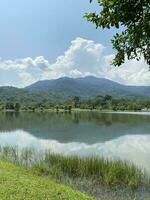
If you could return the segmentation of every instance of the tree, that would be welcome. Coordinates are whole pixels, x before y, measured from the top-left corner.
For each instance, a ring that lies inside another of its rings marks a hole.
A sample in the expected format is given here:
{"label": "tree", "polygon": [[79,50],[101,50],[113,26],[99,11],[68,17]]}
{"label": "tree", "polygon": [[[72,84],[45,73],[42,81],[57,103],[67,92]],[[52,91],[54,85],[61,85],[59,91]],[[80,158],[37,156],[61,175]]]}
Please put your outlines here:
{"label": "tree", "polygon": [[105,95],[104,100],[107,101],[111,101],[112,100],[112,96],[108,95]]}
{"label": "tree", "polygon": [[14,110],[14,104],[9,102],[7,102],[5,107],[7,111],[8,110]]}
{"label": "tree", "polygon": [[81,97],[75,96],[73,99],[74,107],[77,108],[79,106],[80,98]]}
{"label": "tree", "polygon": [[69,113],[70,111],[71,113],[72,107],[70,104],[68,107]]}
{"label": "tree", "polygon": [[[125,58],[131,59],[135,59],[140,60],[143,56],[148,65],[150,65],[150,0],[98,0],[99,4],[102,8],[99,14],[95,13],[88,13],[84,16],[88,19],[87,20],[95,24],[96,28],[100,27],[104,29],[114,27],[118,28],[121,26],[123,27],[123,31],[121,33],[117,33],[112,40],[113,47],[117,52],[113,62],[114,66],[119,66],[125,62]],[[90,0],[91,3],[94,0]]]}
{"label": "tree", "polygon": [[14,110],[17,112],[21,111],[20,110],[20,104],[18,103],[16,103],[14,107]]}
{"label": "tree", "polygon": [[57,104],[56,108],[56,112],[59,112],[59,106]]}
{"label": "tree", "polygon": [[64,109],[65,113],[68,109],[68,108],[65,104]]}

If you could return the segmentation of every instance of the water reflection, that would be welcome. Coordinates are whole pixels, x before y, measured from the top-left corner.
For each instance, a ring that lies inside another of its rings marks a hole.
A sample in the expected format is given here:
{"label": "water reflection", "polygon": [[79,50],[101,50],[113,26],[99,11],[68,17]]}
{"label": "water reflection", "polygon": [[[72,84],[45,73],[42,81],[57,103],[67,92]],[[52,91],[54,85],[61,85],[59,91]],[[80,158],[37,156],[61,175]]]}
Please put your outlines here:
{"label": "water reflection", "polygon": [[150,134],[150,116],[146,115],[117,114],[107,113],[93,113],[95,112],[87,113],[84,112],[80,113],[65,114],[57,113],[19,113],[21,114],[14,113],[10,113],[0,114],[0,132],[12,132],[18,130],[22,130],[28,133],[37,138],[41,139],[52,140],[56,140],[61,143],[78,142],[89,144],[94,144],[99,142],[103,142],[117,138],[121,136],[127,135]]}
{"label": "water reflection", "polygon": [[150,135],[128,135],[119,137],[119,138],[104,142],[92,144],[88,144],[80,142],[61,143],[55,140],[49,140],[39,139],[22,130],[17,130],[19,131],[14,131],[10,133],[1,133],[0,136],[0,145],[2,146],[6,146],[8,145],[13,146],[17,146],[20,148],[31,148],[38,149],[39,152],[46,151],[44,150],[49,150],[56,153],[61,153],[65,155],[73,155],[86,156],[93,155],[102,156],[113,159],[122,159],[134,162],[136,165],[144,167],[148,171],[150,172]]}
{"label": "water reflection", "polygon": [[5,145],[18,146],[21,148],[34,148],[40,151],[47,149],[57,153],[81,155],[83,156],[92,155],[104,156],[115,159],[126,159],[143,166],[150,172],[150,115],[125,114],[107,113],[83,112],[79,113],[66,114],[58,113],[0,113],[0,145]]}

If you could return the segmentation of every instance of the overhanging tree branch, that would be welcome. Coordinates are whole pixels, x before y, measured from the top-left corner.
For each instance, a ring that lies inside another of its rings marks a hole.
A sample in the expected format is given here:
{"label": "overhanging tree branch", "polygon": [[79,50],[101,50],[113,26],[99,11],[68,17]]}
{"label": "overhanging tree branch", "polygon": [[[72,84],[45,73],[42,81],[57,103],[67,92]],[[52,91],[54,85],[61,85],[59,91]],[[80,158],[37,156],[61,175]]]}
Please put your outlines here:
{"label": "overhanging tree branch", "polygon": [[[90,12],[85,15],[86,19],[90,22],[94,23],[96,26],[96,28],[109,29],[113,27],[119,28],[120,26],[124,26],[124,31],[120,34],[118,33],[113,37],[112,42],[113,47],[117,52],[113,62],[114,66],[119,66],[125,62],[125,56],[129,59],[135,59],[140,60],[143,56],[148,65],[150,65],[150,0],[98,0],[99,5],[102,9],[98,14]],[[94,0],[90,0],[91,3]]]}

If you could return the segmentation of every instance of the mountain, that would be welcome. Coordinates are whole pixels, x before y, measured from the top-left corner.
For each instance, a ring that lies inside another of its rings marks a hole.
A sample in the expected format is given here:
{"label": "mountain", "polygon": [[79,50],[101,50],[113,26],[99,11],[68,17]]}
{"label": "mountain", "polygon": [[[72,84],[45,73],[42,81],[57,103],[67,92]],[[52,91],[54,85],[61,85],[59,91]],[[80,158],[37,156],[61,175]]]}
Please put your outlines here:
{"label": "mountain", "polygon": [[126,98],[150,98],[150,87],[148,86],[127,86],[117,83],[113,81],[102,78],[98,78],[90,76],[89,77],[81,78],[71,78],[65,77],[53,80],[49,80],[41,81],[35,83],[25,88],[19,89],[20,88],[10,87],[0,87],[0,101],[7,102],[5,101],[14,103],[18,101],[19,102],[23,105],[27,105],[46,103],[49,105],[50,103],[55,104],[63,100],[77,96],[85,98],[89,98],[94,97],[100,95],[104,96],[105,95],[110,95],[114,97],[115,98],[125,97]]}
{"label": "mountain", "polygon": [[121,97],[136,98],[134,97],[145,98],[149,98],[150,96],[150,87],[148,86],[126,86],[113,81],[107,79],[94,77],[92,76],[87,76],[89,77],[79,78],[71,78],[65,77],[57,79],[51,80],[46,80],[37,82],[25,88],[26,91],[34,93],[37,92],[43,92],[52,95],[58,96],[62,98],[70,98],[74,96],[87,97],[94,97],[98,95],[106,95],[108,94],[112,96],[117,98]]}

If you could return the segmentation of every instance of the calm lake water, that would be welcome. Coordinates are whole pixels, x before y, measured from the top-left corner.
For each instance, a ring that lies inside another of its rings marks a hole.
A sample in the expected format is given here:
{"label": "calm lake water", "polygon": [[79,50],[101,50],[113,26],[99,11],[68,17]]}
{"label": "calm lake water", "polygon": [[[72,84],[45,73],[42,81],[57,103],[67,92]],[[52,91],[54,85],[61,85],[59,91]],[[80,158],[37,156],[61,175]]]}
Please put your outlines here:
{"label": "calm lake water", "polygon": [[150,172],[150,113],[104,113],[84,112],[79,113],[66,114],[58,113],[0,113],[0,145],[3,146],[7,145],[16,146],[23,148],[28,148],[32,147],[38,151],[41,151],[49,149],[53,152],[60,153],[67,155],[82,155],[80,156],[93,155],[104,156],[109,158],[129,160],[140,166],[142,166]]}

